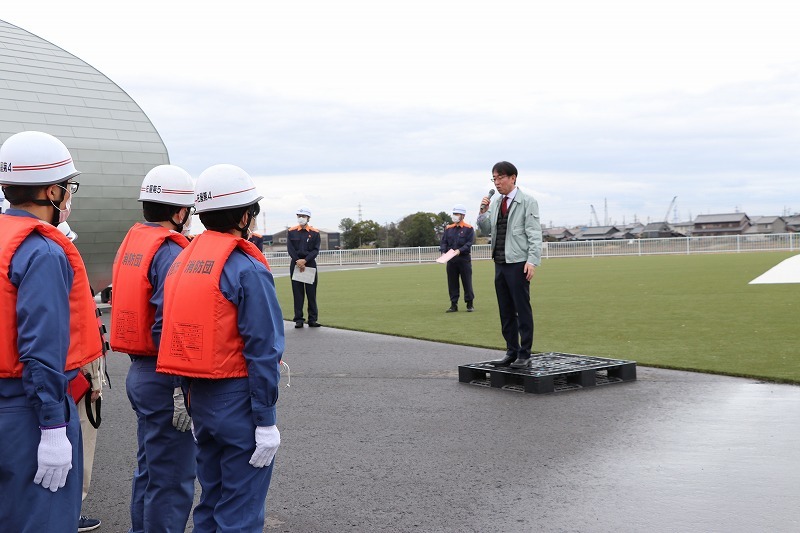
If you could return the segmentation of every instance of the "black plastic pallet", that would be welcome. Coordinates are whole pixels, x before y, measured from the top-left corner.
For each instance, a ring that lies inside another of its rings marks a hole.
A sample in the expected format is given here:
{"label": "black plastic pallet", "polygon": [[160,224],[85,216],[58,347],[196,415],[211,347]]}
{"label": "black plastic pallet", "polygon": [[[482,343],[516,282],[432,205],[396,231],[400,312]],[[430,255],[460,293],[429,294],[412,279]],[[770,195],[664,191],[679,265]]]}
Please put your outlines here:
{"label": "black plastic pallet", "polygon": [[530,367],[523,369],[513,369],[509,367],[495,367],[487,361],[459,366],[459,382],[482,386],[537,394],[566,391],[602,385],[632,381],[636,379],[636,362],[557,352],[532,354]]}

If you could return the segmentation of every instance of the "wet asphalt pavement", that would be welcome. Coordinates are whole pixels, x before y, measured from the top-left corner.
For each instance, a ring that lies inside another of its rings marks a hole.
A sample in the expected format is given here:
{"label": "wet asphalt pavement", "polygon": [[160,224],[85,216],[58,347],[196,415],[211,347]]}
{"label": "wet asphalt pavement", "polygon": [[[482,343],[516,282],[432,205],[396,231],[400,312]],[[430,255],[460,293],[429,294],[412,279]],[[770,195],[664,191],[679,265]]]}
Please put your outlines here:
{"label": "wet asphalt pavement", "polygon": [[[287,322],[285,362],[291,367],[290,388],[284,374],[278,407],[278,426],[283,437],[267,502],[266,532],[662,532],[800,532],[800,387],[765,383],[752,380],[638,367],[637,381],[542,395],[486,388],[458,382],[457,366],[502,356],[495,351],[326,328],[296,330]],[[108,366],[113,388],[105,392],[93,481],[83,512],[104,521],[100,533],[128,531],[130,484],[135,462],[135,418],[125,393],[125,376],[130,363],[126,355],[110,353]]]}

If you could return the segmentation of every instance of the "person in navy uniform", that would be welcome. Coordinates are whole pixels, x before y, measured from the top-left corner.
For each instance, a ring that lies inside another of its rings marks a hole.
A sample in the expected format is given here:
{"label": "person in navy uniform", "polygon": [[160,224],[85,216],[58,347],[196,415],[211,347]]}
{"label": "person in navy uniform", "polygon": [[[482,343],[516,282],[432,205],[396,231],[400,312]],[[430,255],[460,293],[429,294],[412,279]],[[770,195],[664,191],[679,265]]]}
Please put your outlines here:
{"label": "person in navy uniform", "polygon": [[472,282],[471,248],[475,240],[474,228],[463,221],[467,210],[463,204],[458,204],[453,207],[453,219],[454,223],[447,226],[443,233],[440,244],[440,252],[445,253],[450,250],[455,250],[457,255],[449,260],[446,267],[449,293],[451,304],[446,312],[457,312],[459,297],[459,277],[463,286],[465,303],[468,312],[474,312],[473,302],[474,296]]}
{"label": "person in navy uniform", "polygon": [[[291,258],[290,269],[290,279],[297,267],[302,272],[308,267],[316,268],[315,259],[319,253],[321,241],[319,231],[308,224],[312,213],[308,207],[301,207],[296,211],[298,224],[287,231],[287,251]],[[294,316],[295,328],[302,328],[304,324],[304,315],[303,310],[305,297],[308,296],[308,327],[319,327],[316,294],[318,276],[315,275],[314,283],[309,284],[291,279],[294,304]]]}

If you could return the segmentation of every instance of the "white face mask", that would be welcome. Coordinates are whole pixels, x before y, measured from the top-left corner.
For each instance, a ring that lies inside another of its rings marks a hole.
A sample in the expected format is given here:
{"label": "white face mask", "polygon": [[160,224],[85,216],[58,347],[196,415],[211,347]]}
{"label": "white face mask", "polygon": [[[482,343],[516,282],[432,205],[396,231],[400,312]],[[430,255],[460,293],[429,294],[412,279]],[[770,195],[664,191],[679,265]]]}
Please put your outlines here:
{"label": "white face mask", "polygon": [[463,216],[459,214],[454,214],[452,218],[455,223],[459,223],[463,220]]}
{"label": "white face mask", "polygon": [[307,224],[309,219],[307,217],[301,216],[297,218],[297,221],[299,225],[303,226]]}

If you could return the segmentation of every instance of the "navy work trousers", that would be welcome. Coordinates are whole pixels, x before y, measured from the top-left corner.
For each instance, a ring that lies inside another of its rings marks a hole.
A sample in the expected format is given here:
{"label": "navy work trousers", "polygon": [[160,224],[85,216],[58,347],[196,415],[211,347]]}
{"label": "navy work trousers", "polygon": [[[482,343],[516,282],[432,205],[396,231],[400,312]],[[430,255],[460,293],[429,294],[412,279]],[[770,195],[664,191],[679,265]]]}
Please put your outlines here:
{"label": "navy work trousers", "polygon": [[[292,280],[292,288],[294,304],[294,322],[302,322],[304,319],[304,308],[305,298],[307,295],[308,301],[308,323],[318,322],[318,312],[316,294],[318,279],[318,273],[315,277],[313,284],[308,284]],[[295,266],[293,261],[290,266],[290,279],[294,272]],[[316,268],[316,263],[312,261],[305,266]]]}
{"label": "navy work trousers", "polygon": [[234,532],[245,533],[261,533],[264,529],[265,503],[275,461],[263,468],[256,468],[250,465],[249,461],[255,449],[255,431],[248,378],[226,379],[192,379],[190,383],[190,394],[193,420],[198,444],[197,472],[202,491],[199,503],[193,512],[194,531],[198,533]]}
{"label": "navy work trousers", "polygon": [[459,276],[464,290],[464,298],[465,302],[473,302],[474,296],[472,281],[472,272],[471,257],[458,255],[449,260],[446,265],[449,295],[452,304],[457,304],[460,296],[459,289]]}
{"label": "navy work trousers", "polygon": [[530,282],[525,279],[524,267],[525,262],[518,263],[495,263],[495,286],[501,323],[502,334],[506,342],[507,348],[507,355],[515,355],[522,358],[528,358],[531,353],[534,331],[533,315],[530,300]]}
{"label": "navy work trousers", "polygon": [[133,475],[131,505],[131,532],[184,532],[193,502],[194,490],[196,446],[190,431],[180,432],[172,425],[173,411],[174,376],[156,373],[156,357],[134,357],[126,379],[126,389],[131,405],[137,416],[137,467]]}
{"label": "navy work trousers", "polygon": [[33,482],[38,468],[38,449],[41,438],[41,432],[37,415],[23,391],[20,379],[6,378],[3,388],[6,392],[19,384],[19,394],[0,398],[0,495],[0,530],[18,533],[74,533],[77,529],[81,506],[83,475],[83,456],[79,417],[73,400],[69,395],[65,396],[64,407],[68,412],[67,436],[72,446],[72,467],[68,474],[65,486],[53,492]]}

